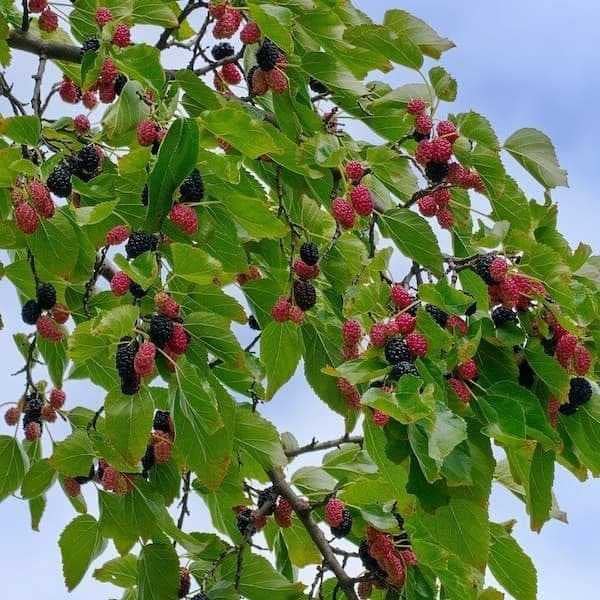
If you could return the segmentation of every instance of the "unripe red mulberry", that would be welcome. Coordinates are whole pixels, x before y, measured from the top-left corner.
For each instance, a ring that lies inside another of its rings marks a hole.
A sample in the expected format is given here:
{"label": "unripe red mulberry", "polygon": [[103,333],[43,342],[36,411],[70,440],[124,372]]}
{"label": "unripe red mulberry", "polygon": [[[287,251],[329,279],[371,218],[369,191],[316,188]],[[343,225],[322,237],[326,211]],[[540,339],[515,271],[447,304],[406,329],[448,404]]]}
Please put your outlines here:
{"label": "unripe red mulberry", "polygon": [[113,275],[110,282],[110,286],[111,290],[115,296],[122,296],[126,294],[129,290],[132,282],[128,275],[124,271],[119,271]]}
{"label": "unripe red mulberry", "polygon": [[25,234],[31,234],[35,232],[39,225],[39,218],[36,212],[32,206],[26,202],[22,202],[16,206],[14,210],[14,215],[17,228]]}
{"label": "unripe red mulberry", "polygon": [[422,216],[428,217],[432,217],[436,215],[438,210],[438,206],[434,199],[432,195],[427,195],[422,197],[417,200],[417,206]]}
{"label": "unripe red mulberry", "polygon": [[82,99],[82,103],[88,110],[92,110],[98,104],[98,99],[95,91],[90,90],[83,92]]}
{"label": "unripe red mulberry", "polygon": [[562,336],[557,343],[555,352],[558,362],[565,368],[569,368],[577,346],[578,344],[578,338],[574,335],[569,333]]}
{"label": "unripe red mulberry", "polygon": [[107,82],[101,81],[99,88],[99,98],[101,102],[105,104],[109,104],[113,102],[116,97],[116,91],[115,86],[113,82]]}
{"label": "unripe red mulberry", "polygon": [[194,235],[198,230],[198,217],[195,210],[187,204],[177,203],[173,205],[169,214],[169,218],[174,225],[184,233],[188,235]]}
{"label": "unripe red mulberry", "polygon": [[63,304],[57,303],[51,310],[51,316],[57,324],[64,324],[68,320],[70,316],[70,312],[68,308]]}
{"label": "unripe red mulberry", "polygon": [[350,229],[354,226],[355,218],[355,211],[351,204],[341,197],[338,197],[333,200],[331,207],[333,217],[340,226],[346,229]]}
{"label": "unripe red mulberry", "polygon": [[293,270],[296,275],[301,279],[306,280],[310,280],[316,278],[319,274],[320,270],[318,265],[307,265],[304,261],[300,259],[295,259],[293,266]]}
{"label": "unripe red mulberry", "polygon": [[374,203],[369,189],[365,186],[361,185],[357,185],[352,190],[350,196],[353,207],[357,214],[364,216],[369,216],[372,212],[374,207]]}
{"label": "unripe red mulberry", "polygon": [[303,322],[305,314],[301,308],[296,305],[290,305],[288,315],[288,319],[297,325],[301,325]]}
{"label": "unripe red mulberry", "polygon": [[423,135],[427,135],[431,132],[433,125],[431,117],[424,113],[422,113],[416,116],[415,123],[415,130],[419,133]]}
{"label": "unripe red mulberry", "polygon": [[434,191],[433,191],[431,195],[439,208],[447,208],[451,200],[451,194],[449,189],[445,188],[440,188]]}
{"label": "unripe red mulberry", "polygon": [[416,317],[408,313],[401,313],[395,317],[394,321],[396,332],[400,334],[405,335],[409,334],[413,332],[416,326]]}
{"label": "unripe red mulberry", "polygon": [[41,425],[37,422],[33,421],[28,423],[25,427],[24,431],[26,439],[31,442],[36,440],[40,438],[42,432]]}
{"label": "unripe red mulberry", "polygon": [[130,228],[126,225],[117,225],[110,229],[107,233],[105,239],[107,245],[115,246],[121,244],[126,241],[129,237],[130,233]]}
{"label": "unripe red mulberry", "polygon": [[397,587],[401,587],[404,583],[406,576],[406,571],[403,560],[396,553],[388,554],[383,561],[383,565],[388,575],[390,582]]}
{"label": "unripe red mulberry", "polygon": [[388,423],[390,419],[389,415],[379,410],[375,409],[372,414],[372,419],[374,424],[379,427],[385,427]]}
{"label": "unripe red mulberry", "polygon": [[46,8],[40,15],[38,23],[39,27],[42,31],[50,33],[55,31],[58,27],[58,16],[51,8]]}
{"label": "unripe red mulberry", "polygon": [[240,41],[244,44],[248,45],[257,43],[261,37],[261,32],[260,28],[256,22],[248,22],[243,28],[240,33]]}
{"label": "unripe red mulberry", "polygon": [[180,355],[185,353],[189,344],[189,336],[183,325],[179,323],[173,323],[173,326],[171,336],[167,342],[166,349],[171,351],[176,355]]}
{"label": "unripe red mulberry", "polygon": [[453,390],[456,395],[463,403],[467,404],[470,402],[471,396],[470,391],[468,387],[462,380],[455,378],[449,378],[448,383]]}
{"label": "unripe red mulberry", "polygon": [[457,140],[459,136],[455,125],[450,121],[442,121],[437,124],[436,129],[438,136],[446,139],[452,144]]}
{"label": "unripe red mulberry", "polygon": [[140,145],[145,146],[149,146],[153,144],[157,139],[157,132],[158,128],[156,123],[149,119],[144,119],[138,124],[137,129],[137,138]]}
{"label": "unripe red mulberry", "polygon": [[114,84],[119,72],[114,62],[111,58],[106,58],[103,62],[101,67],[100,74],[100,82],[107,84],[109,83]]}
{"label": "unripe red mulberry", "polygon": [[67,103],[76,104],[80,100],[81,96],[81,90],[70,78],[64,77],[60,84],[59,89],[59,94],[62,100]]}
{"label": "unripe red mulberry", "polygon": [[271,310],[271,314],[274,320],[278,322],[283,322],[288,320],[290,307],[291,305],[287,297],[281,296],[277,301]]}
{"label": "unripe red mulberry", "polygon": [[362,178],[365,172],[363,165],[357,161],[349,161],[345,166],[345,172],[348,179],[354,183],[358,183]]}
{"label": "unripe red mulberry", "polygon": [[81,485],[75,478],[66,477],[63,482],[63,485],[66,495],[72,498],[79,496],[81,492]]}
{"label": "unripe red mulberry", "polygon": [[29,10],[32,13],[40,13],[46,8],[48,3],[47,0],[29,0],[28,4]]}
{"label": "unripe red mulberry", "polygon": [[358,597],[362,600],[368,600],[371,595],[373,587],[371,581],[362,581],[358,583],[357,592]]}
{"label": "unripe red mulberry", "polygon": [[496,257],[491,261],[489,268],[489,272],[490,276],[495,282],[499,282],[503,281],[506,277],[508,271],[509,265],[505,258],[501,257]]}
{"label": "unripe red mulberry", "polygon": [[350,344],[357,344],[361,339],[363,335],[363,331],[361,325],[357,320],[352,319],[344,322],[342,329],[342,336],[345,343]]}
{"label": "unripe red mulberry", "polygon": [[391,285],[390,292],[391,300],[398,309],[402,310],[407,308],[416,301],[412,293],[402,285],[398,283]]}
{"label": "unripe red mulberry", "polygon": [[18,424],[21,412],[17,406],[13,406],[8,408],[4,415],[5,422],[9,426],[14,426]]}
{"label": "unripe red mulberry", "polygon": [[476,363],[474,359],[470,359],[460,364],[457,368],[457,374],[463,379],[469,381],[475,380],[478,376],[478,368]]}
{"label": "unripe red mulberry", "polygon": [[34,179],[29,182],[28,187],[28,191],[33,205],[37,210],[41,214],[45,217],[51,217],[54,212],[54,205],[52,201],[49,189],[41,181]]}
{"label": "unripe red mulberry", "polygon": [[341,394],[346,401],[349,407],[355,409],[360,407],[360,394],[357,388],[347,380],[344,378],[339,378],[337,381],[337,386]]}
{"label": "unripe red mulberry", "polygon": [[407,106],[407,112],[416,116],[423,112],[426,109],[427,105],[426,101],[422,98],[413,98],[408,101]]}
{"label": "unripe red mulberry", "polygon": [[448,161],[452,154],[452,145],[448,139],[444,138],[437,138],[432,141],[431,152],[431,161],[443,163]]}
{"label": "unripe red mulberry", "polygon": [[151,375],[153,373],[155,365],[156,347],[152,342],[143,342],[140,346],[134,358],[134,369],[136,373],[142,377]]}
{"label": "unripe red mulberry", "polygon": [[431,140],[422,140],[417,146],[415,153],[415,158],[420,164],[425,165],[432,160],[433,150],[433,146]]}
{"label": "unripe red mulberry", "polygon": [[437,216],[437,220],[439,225],[442,229],[451,229],[454,224],[454,215],[452,211],[448,208],[443,208],[438,210]]}
{"label": "unripe red mulberry", "polygon": [[240,83],[242,79],[242,75],[240,71],[235,63],[227,63],[221,67],[219,74],[223,81],[230,85],[236,85]]}
{"label": "unripe red mulberry", "polygon": [[555,397],[551,396],[548,400],[547,412],[550,423],[553,428],[556,428],[558,424],[559,411],[561,404],[559,400]]}
{"label": "unripe red mulberry", "polygon": [[289,528],[292,524],[292,520],[293,510],[292,506],[286,498],[279,496],[276,506],[275,505],[274,518],[278,525],[283,528]]}
{"label": "unripe red mulberry", "polygon": [[387,325],[383,323],[374,323],[370,329],[369,336],[371,344],[376,347],[380,348],[384,346],[389,335],[389,329]]}
{"label": "unripe red mulberry", "polygon": [[401,558],[406,566],[416,566],[418,563],[417,558],[414,552],[410,547],[406,549],[402,549],[399,553]]}
{"label": "unripe red mulberry", "polygon": [[414,332],[409,334],[405,338],[405,342],[412,355],[415,357],[424,357],[427,353],[428,347],[428,343],[426,338],[421,334]]}
{"label": "unripe red mulberry", "polygon": [[112,39],[112,43],[120,48],[124,48],[130,45],[131,42],[130,31],[129,27],[123,23],[119,23],[115,29]]}
{"label": "unripe red mulberry", "polygon": [[111,12],[108,8],[104,7],[98,7],[95,13],[95,19],[98,25],[102,27],[111,21],[113,17]]}
{"label": "unripe red mulberry", "polygon": [[344,343],[342,346],[342,357],[346,360],[353,360],[358,358],[360,354],[358,345],[355,343]]}
{"label": "unripe red mulberry", "polygon": [[57,342],[63,340],[64,333],[57,323],[48,315],[41,315],[36,323],[37,332],[41,335],[40,336],[53,342]]}
{"label": "unripe red mulberry", "polygon": [[64,405],[66,398],[65,392],[61,389],[53,388],[50,393],[49,398],[50,405],[56,410],[60,410]]}
{"label": "unripe red mulberry", "polygon": [[73,118],[73,126],[76,132],[82,135],[86,133],[90,130],[90,122],[87,116],[82,114],[80,114]]}
{"label": "unripe red mulberry", "polygon": [[327,524],[331,527],[338,527],[341,523],[343,519],[343,512],[345,505],[342,501],[336,498],[331,498],[325,506],[324,513],[324,519]]}
{"label": "unripe red mulberry", "polygon": [[270,89],[275,93],[280,94],[284,93],[288,90],[289,86],[289,82],[287,77],[283,71],[279,68],[275,68],[265,72],[265,79]]}
{"label": "unripe red mulberry", "polygon": [[166,291],[159,291],[154,298],[154,302],[158,312],[172,319],[178,318],[180,311],[180,306]]}
{"label": "unripe red mulberry", "polygon": [[49,404],[45,404],[42,408],[41,415],[42,419],[47,422],[51,423],[55,422],[57,418],[57,414],[54,408]]}
{"label": "unripe red mulberry", "polygon": [[573,367],[577,375],[583,376],[587,374],[590,368],[592,360],[591,354],[583,344],[579,343],[576,347],[574,351],[573,362]]}
{"label": "unripe red mulberry", "polygon": [[263,95],[269,90],[269,86],[268,82],[266,78],[266,73],[258,67],[251,72],[250,79],[250,90],[252,95],[259,96]]}
{"label": "unripe red mulberry", "polygon": [[229,6],[226,6],[222,13],[220,18],[217,20],[213,29],[213,37],[216,39],[224,39],[229,38],[235,34],[241,23],[242,17],[241,12]]}

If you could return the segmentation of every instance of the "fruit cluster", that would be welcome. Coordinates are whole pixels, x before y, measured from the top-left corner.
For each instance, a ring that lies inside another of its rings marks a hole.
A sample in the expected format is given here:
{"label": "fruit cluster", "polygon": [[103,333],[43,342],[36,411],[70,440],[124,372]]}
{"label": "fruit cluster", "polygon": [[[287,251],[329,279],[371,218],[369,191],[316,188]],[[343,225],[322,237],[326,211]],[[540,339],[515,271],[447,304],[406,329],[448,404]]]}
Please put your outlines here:
{"label": "fruit cluster", "polygon": [[305,311],[309,310],[315,305],[317,300],[316,289],[310,280],[318,277],[320,272],[318,264],[320,256],[318,246],[312,242],[304,242],[300,248],[300,258],[294,261],[292,268],[295,278],[292,285],[292,297],[281,296],[270,311],[274,321],[280,322],[291,321],[299,325],[303,323]]}
{"label": "fruit cluster", "polygon": [[327,502],[324,509],[324,521],[330,526],[331,534],[337,538],[344,538],[349,534],[352,528],[353,521],[352,514],[342,501],[332,496]]}
{"label": "fruit cluster", "polygon": [[360,182],[367,171],[363,165],[356,161],[350,161],[345,166],[344,171],[349,184],[347,197],[337,197],[332,201],[331,208],[332,215],[341,228],[346,229],[350,229],[354,227],[357,215],[360,217],[369,217],[372,213],[374,209],[374,202],[370,190]]}
{"label": "fruit cluster", "polygon": [[270,90],[277,94],[285,93],[289,87],[289,83],[286,71],[288,64],[286,55],[274,42],[265,37],[256,51],[255,55],[256,63],[247,73],[247,82],[249,91],[252,96],[262,96]]}
{"label": "fruit cluster", "polygon": [[477,365],[474,359],[471,358],[457,366],[454,373],[448,378],[448,384],[456,395],[463,403],[468,404],[471,399],[471,392],[467,382],[475,381],[478,378],[479,372]]}
{"label": "fruit cluster", "polygon": [[172,207],[169,214],[170,221],[183,233],[187,235],[193,235],[197,233],[198,229],[198,217],[196,212],[192,205],[201,201],[204,195],[204,188],[202,178],[198,169],[194,168],[190,174],[183,180],[179,188],[179,200]]}
{"label": "fruit cluster", "polygon": [[66,331],[63,326],[69,318],[70,313],[67,307],[62,304],[57,303],[56,288],[50,283],[39,282],[37,287],[36,294],[36,299],[30,299],[23,304],[21,313],[22,319],[26,324],[34,325],[35,323],[38,334],[43,338],[53,342],[60,342],[66,335]]}
{"label": "fruit cluster", "polygon": [[157,410],[154,416],[153,423],[153,429],[151,433],[149,443],[145,453],[141,460],[144,478],[148,476],[150,470],[153,466],[167,463],[171,459],[172,449],[175,433],[174,424],[168,411]]}

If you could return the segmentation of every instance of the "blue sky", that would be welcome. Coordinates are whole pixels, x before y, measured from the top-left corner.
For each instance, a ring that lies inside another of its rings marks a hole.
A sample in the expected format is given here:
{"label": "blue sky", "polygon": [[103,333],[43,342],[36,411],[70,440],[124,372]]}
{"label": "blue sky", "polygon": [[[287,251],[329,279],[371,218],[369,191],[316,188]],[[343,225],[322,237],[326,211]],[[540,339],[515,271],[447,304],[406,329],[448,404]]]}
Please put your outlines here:
{"label": "blue sky", "polygon": [[[448,111],[476,110],[489,118],[502,140],[520,127],[530,126],[541,129],[554,140],[562,166],[569,171],[570,188],[553,193],[560,206],[560,229],[574,246],[582,239],[592,245],[596,254],[600,248],[599,221],[594,210],[600,131],[600,124],[590,108],[595,106],[600,95],[600,82],[597,75],[597,24],[600,20],[600,4],[589,0],[564,2],[545,0],[533,2],[505,0],[501,3],[472,0],[443,1],[435,0],[357,0],[356,5],[379,21],[388,8],[401,7],[422,18],[458,45],[444,56],[443,64],[459,81],[459,97]],[[592,482],[581,483],[560,469],[554,488],[562,509],[568,513],[570,524],[548,523],[540,535],[529,532],[523,506],[500,489],[493,494],[491,512],[496,520],[518,519],[515,535],[538,566],[540,600],[590,597],[600,582],[596,563],[600,550],[600,483]],[[3,525],[0,547],[4,596],[16,600],[65,597],[57,542],[61,530],[75,516],[61,495],[55,491],[50,494],[40,534],[29,531],[27,505],[12,499],[0,504],[0,521]],[[282,430],[293,430],[301,442],[315,435],[322,439],[336,436],[342,429],[342,423],[322,407],[304,383],[298,374],[263,411]],[[21,327],[15,295],[8,281],[0,281],[0,310],[6,326],[0,338],[4,360],[1,384],[5,392],[2,401],[16,398],[22,389],[21,380],[8,375],[22,366],[9,336]],[[118,597],[117,591],[88,577],[69,597],[75,600],[96,600]],[[66,383],[70,404],[100,405],[102,395],[78,383]],[[19,73],[16,89],[30,95],[30,80],[21,73],[32,73],[33,60],[18,53],[9,74]],[[507,157],[506,162],[530,195],[540,198],[540,188]],[[197,530],[205,527],[206,512],[195,498],[189,523]],[[396,84],[412,80],[402,70],[387,80]],[[110,558],[110,549],[97,563]],[[6,104],[0,101],[1,111],[6,112]]]}

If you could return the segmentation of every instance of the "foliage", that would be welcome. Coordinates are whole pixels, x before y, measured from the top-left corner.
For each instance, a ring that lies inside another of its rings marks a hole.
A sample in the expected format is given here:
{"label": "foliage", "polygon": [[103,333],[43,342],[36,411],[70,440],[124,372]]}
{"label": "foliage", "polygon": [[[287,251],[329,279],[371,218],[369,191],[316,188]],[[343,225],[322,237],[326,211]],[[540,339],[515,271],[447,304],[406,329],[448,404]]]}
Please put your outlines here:
{"label": "foliage", "polygon": [[[3,270],[23,302],[24,331],[13,339],[24,360],[25,393],[5,413],[9,434],[0,436],[0,501],[28,501],[34,530],[42,526],[46,492],[59,484],[76,512],[58,539],[66,587],[71,591],[109,547],[93,578],[122,588],[124,600],[169,600],[202,591],[209,600],[320,597],[402,597],[408,600],[500,598],[503,594],[485,585],[486,570],[517,600],[537,598],[536,569],[511,534],[513,524],[489,521],[491,485],[503,485],[522,501],[535,532],[552,518],[565,520],[551,491],[557,462],[579,479],[600,474],[600,394],[594,381],[600,332],[599,259],[585,243],[573,250],[558,230],[553,188],[568,184],[549,137],[534,128],[521,128],[502,142],[486,117],[476,112],[443,114],[459,91],[456,79],[437,61],[455,44],[404,10],[389,10],[379,25],[348,3],[313,0],[219,4],[106,0],[106,24],[94,0],[76,0],[63,30],[37,2],[0,5],[0,62],[7,66],[20,50],[40,55],[31,108],[15,97],[3,75],[0,86],[14,115],[0,117],[0,245],[8,259]],[[260,415],[263,403],[289,401],[289,379],[301,369],[315,394],[344,424],[336,439],[303,445]],[[90,127],[87,116],[47,119],[45,109],[80,101],[97,104],[98,126]],[[188,497],[200,495],[212,519],[212,532],[187,532]],[[89,407],[61,391],[70,380],[85,380],[105,395],[101,406]],[[504,167],[509,156],[544,189],[541,200],[529,199]],[[163,69],[160,56],[176,45],[190,51],[189,68]],[[44,100],[40,84],[51,59],[65,75]],[[398,68],[413,82],[393,88],[369,75]],[[47,445],[39,441],[58,417],[69,423],[70,434]],[[356,119],[370,129],[369,141],[352,138],[343,119]],[[297,455],[325,451],[321,464],[294,469]],[[154,46],[136,41],[138,23],[159,35]],[[327,528],[361,550],[342,550],[326,540]],[[317,566],[313,585],[298,579],[298,568]],[[256,552],[255,535],[264,537],[272,560]],[[235,36],[235,50],[215,49],[219,40]],[[98,515],[89,513],[85,499],[98,494]],[[212,32],[214,54],[203,50]],[[470,209],[475,198],[489,213]]]}

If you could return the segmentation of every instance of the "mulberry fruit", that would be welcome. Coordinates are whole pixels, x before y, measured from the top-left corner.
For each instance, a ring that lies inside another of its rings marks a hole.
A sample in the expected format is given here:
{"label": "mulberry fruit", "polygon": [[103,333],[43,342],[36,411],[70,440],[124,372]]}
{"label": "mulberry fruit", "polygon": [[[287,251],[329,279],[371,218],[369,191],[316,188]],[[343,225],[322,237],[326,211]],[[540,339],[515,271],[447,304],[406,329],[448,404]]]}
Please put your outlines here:
{"label": "mulberry fruit", "polygon": [[292,523],[293,508],[287,499],[281,496],[280,496],[277,502],[274,513],[274,518],[276,522],[279,526],[283,528],[287,528],[291,527]]}
{"label": "mulberry fruit", "polygon": [[405,287],[400,284],[394,284],[390,289],[390,296],[392,301],[397,308],[401,310],[405,309],[415,302],[415,298]]}
{"label": "mulberry fruit", "polygon": [[115,29],[112,39],[112,43],[118,47],[124,48],[130,45],[131,41],[130,30],[128,26],[123,23],[119,23]]}
{"label": "mulberry fruit", "polygon": [[344,507],[342,519],[341,523],[337,526],[333,526],[330,528],[333,536],[337,538],[343,538],[347,536],[350,532],[352,528],[353,520],[350,511]]}
{"label": "mulberry fruit", "polygon": [[54,195],[65,198],[69,196],[72,190],[71,181],[71,171],[67,165],[64,163],[55,168],[50,174],[47,179],[47,186]]}
{"label": "mulberry fruit", "polygon": [[445,328],[448,321],[449,315],[444,311],[438,307],[432,304],[428,304],[425,309],[436,322],[440,327]]}
{"label": "mulberry fruit", "polygon": [[459,379],[455,378],[449,378],[448,383],[456,395],[463,403],[467,404],[470,402],[471,396],[470,391],[468,387],[465,382]]}
{"label": "mulberry fruit", "polygon": [[271,505],[266,512],[260,511],[264,513],[262,514],[271,515],[274,513],[276,503],[278,495],[272,487],[261,490],[258,494],[257,503],[258,509],[263,509],[264,506],[268,501]]}
{"label": "mulberry fruit", "polygon": [[459,377],[465,380],[470,381],[477,379],[478,375],[478,368],[476,362],[472,359],[470,359],[458,365],[457,369],[457,373]]}
{"label": "mulberry fruit", "polygon": [[501,327],[509,323],[517,323],[517,315],[512,309],[502,306],[493,309],[491,316],[495,326],[497,327]]}
{"label": "mulberry fruit", "polygon": [[411,114],[416,116],[420,114],[427,108],[427,104],[425,100],[421,98],[413,98],[408,101],[407,106],[407,111]]}
{"label": "mulberry fruit", "polygon": [[339,225],[345,229],[350,229],[354,226],[355,220],[355,212],[353,206],[343,198],[338,197],[333,200],[331,207],[333,217]]}
{"label": "mulberry fruit", "polygon": [[230,43],[226,42],[222,42],[213,46],[211,50],[211,54],[216,61],[222,60],[233,56],[235,52],[234,47]]}
{"label": "mulberry fruit", "polygon": [[43,315],[38,318],[36,325],[37,331],[41,337],[53,342],[57,342],[63,340],[64,333],[57,323],[48,315]]}
{"label": "mulberry fruit", "polygon": [[248,22],[243,28],[240,33],[240,41],[244,44],[248,45],[256,43],[260,40],[261,35],[261,31],[257,23],[253,22]]}
{"label": "mulberry fruit", "polygon": [[307,265],[312,266],[316,265],[319,260],[319,251],[318,247],[315,243],[311,242],[306,242],[301,245],[300,250],[300,257]]}
{"label": "mulberry fruit", "polygon": [[361,180],[365,173],[365,169],[361,163],[357,161],[349,161],[345,166],[345,173],[349,180],[353,182],[353,183],[357,183]]}
{"label": "mulberry fruit", "polygon": [[180,197],[183,202],[194,203],[201,201],[204,194],[204,188],[201,175],[198,169],[194,169],[182,182],[179,189],[180,193]]}
{"label": "mulberry fruit", "polygon": [[256,53],[256,62],[263,71],[269,71],[275,68],[280,55],[280,51],[276,44],[274,44],[270,39],[265,39],[259,48]]}
{"label": "mulberry fruit", "polygon": [[330,498],[324,508],[324,517],[325,521],[329,526],[333,527],[337,527],[342,523],[343,517],[343,513],[345,508],[345,504],[340,500],[336,498]]}
{"label": "mulberry fruit", "polygon": [[115,363],[117,371],[121,378],[125,378],[133,374],[134,374],[134,360],[139,346],[137,342],[128,336],[121,339],[117,349]]}
{"label": "mulberry fruit", "polygon": [[44,310],[50,310],[56,303],[56,289],[52,284],[48,283],[42,283],[38,285],[36,293],[38,305]]}
{"label": "mulberry fruit", "polygon": [[163,348],[170,339],[173,332],[173,322],[163,315],[153,315],[150,322],[149,333],[151,341],[159,348]]}
{"label": "mulberry fruit", "polygon": [[155,251],[158,245],[158,239],[155,235],[141,231],[133,231],[130,235],[127,243],[125,249],[128,259],[133,259],[148,251]]}
{"label": "mulberry fruit", "polygon": [[296,280],[293,286],[295,303],[304,311],[311,309],[316,303],[316,291],[313,285],[309,282]]}
{"label": "mulberry fruit", "polygon": [[576,407],[581,406],[589,401],[592,396],[592,387],[588,380],[582,377],[576,377],[571,379],[569,392],[568,396],[570,404]]}
{"label": "mulberry fruit", "polygon": [[194,235],[198,230],[198,216],[193,208],[186,204],[180,203],[175,203],[171,209],[169,214],[169,218],[174,225],[184,233],[187,235]]}
{"label": "mulberry fruit", "polygon": [[407,375],[413,375],[417,377],[419,376],[419,372],[414,364],[408,361],[402,361],[398,363],[393,365],[391,369],[389,374],[389,378],[394,381],[398,381],[402,376]]}
{"label": "mulberry fruit", "polygon": [[101,27],[102,27],[108,23],[113,19],[113,15],[109,9],[105,7],[100,7],[96,9],[95,16],[96,23]]}
{"label": "mulberry fruit", "polygon": [[404,341],[410,352],[413,357],[423,357],[427,354],[428,348],[428,343],[426,338],[421,334],[414,332],[407,335]]}
{"label": "mulberry fruit", "polygon": [[171,319],[178,318],[180,313],[180,306],[167,292],[161,291],[156,294],[154,298],[154,302],[157,309],[160,313]]}
{"label": "mulberry fruit", "polygon": [[112,293],[116,296],[122,296],[126,294],[129,290],[132,282],[128,275],[124,272],[120,271],[113,275],[110,282],[110,286]]}
{"label": "mulberry fruit", "polygon": [[386,342],[384,350],[385,357],[389,364],[394,365],[403,362],[409,362],[411,359],[411,353],[407,344],[401,337],[393,337]]}
{"label": "mulberry fruit", "polygon": [[357,344],[361,340],[363,333],[362,328],[360,323],[356,320],[351,319],[344,322],[342,329],[342,336],[345,343],[350,344]]}
{"label": "mulberry fruit", "polygon": [[436,162],[431,160],[427,164],[425,168],[425,172],[428,179],[433,183],[441,183],[446,177],[448,173],[448,162]]}
{"label": "mulberry fruit", "polygon": [[369,216],[372,212],[374,207],[374,203],[370,192],[368,188],[362,185],[358,185],[353,188],[350,195],[353,208],[359,216]]}
{"label": "mulberry fruit", "polygon": [[21,311],[21,315],[23,322],[29,325],[34,325],[37,321],[41,314],[41,308],[36,300],[28,300],[23,306]]}

